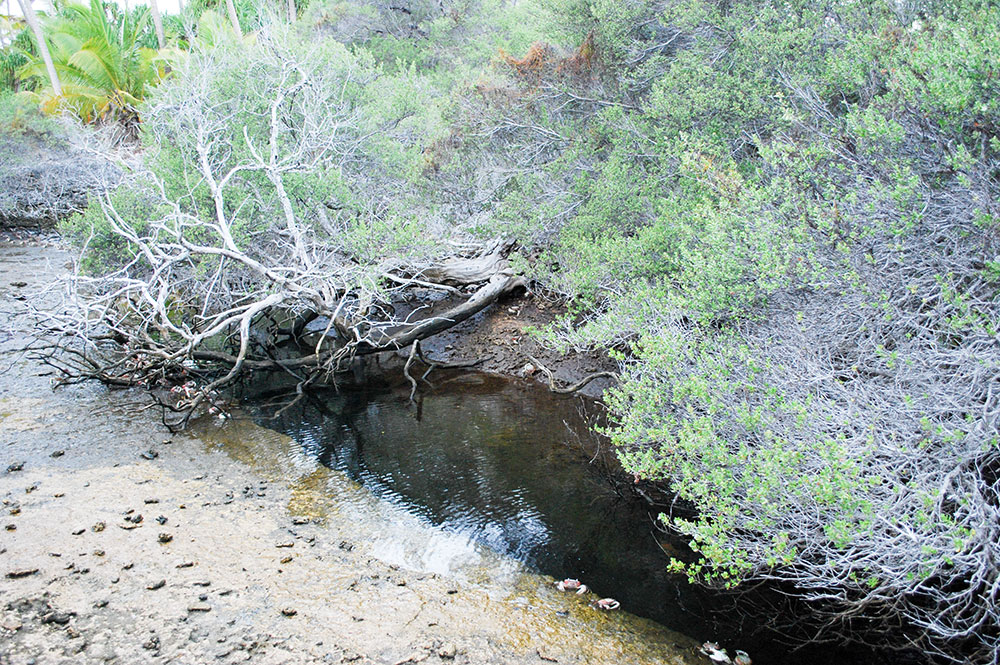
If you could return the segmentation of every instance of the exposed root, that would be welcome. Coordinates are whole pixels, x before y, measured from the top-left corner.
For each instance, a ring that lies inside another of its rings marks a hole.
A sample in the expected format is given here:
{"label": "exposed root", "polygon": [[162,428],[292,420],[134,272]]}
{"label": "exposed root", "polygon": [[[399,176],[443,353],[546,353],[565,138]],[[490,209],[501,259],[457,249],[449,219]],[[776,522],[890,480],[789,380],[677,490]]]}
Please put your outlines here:
{"label": "exposed root", "polygon": [[550,391],[557,394],[570,394],[580,390],[592,381],[599,378],[605,378],[618,379],[618,375],[612,372],[604,371],[593,373],[568,386],[562,387],[556,386],[553,373],[538,360],[534,357],[529,355],[529,359],[545,374],[548,380],[548,386]]}

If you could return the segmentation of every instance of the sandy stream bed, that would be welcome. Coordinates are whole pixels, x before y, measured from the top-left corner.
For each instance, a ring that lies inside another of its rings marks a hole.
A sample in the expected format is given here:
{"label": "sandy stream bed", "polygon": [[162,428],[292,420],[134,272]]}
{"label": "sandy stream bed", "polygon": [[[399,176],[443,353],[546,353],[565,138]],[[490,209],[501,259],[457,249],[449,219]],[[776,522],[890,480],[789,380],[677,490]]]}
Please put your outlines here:
{"label": "sandy stream bed", "polygon": [[[585,599],[555,591],[552,579],[527,572],[521,565],[432,528],[378,500],[353,481],[306,458],[288,438],[241,419],[204,423],[190,432],[169,436],[140,392],[106,390],[93,384],[51,391],[49,369],[19,354],[5,353],[0,363],[0,514],[0,665],[63,663],[544,663],[705,663],[692,640],[624,612],[605,613],[589,608]],[[8,239],[0,240],[0,302],[3,352],[24,345],[18,298],[36,298],[40,285],[62,270],[68,256],[56,246]]]}

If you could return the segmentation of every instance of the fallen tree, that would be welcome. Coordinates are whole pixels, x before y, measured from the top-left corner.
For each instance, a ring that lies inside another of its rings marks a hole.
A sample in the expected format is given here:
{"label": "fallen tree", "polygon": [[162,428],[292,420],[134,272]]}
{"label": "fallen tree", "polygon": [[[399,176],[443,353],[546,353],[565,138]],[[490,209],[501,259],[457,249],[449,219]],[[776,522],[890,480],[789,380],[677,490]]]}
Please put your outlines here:
{"label": "fallen tree", "polygon": [[[47,360],[61,368],[64,382],[95,378],[110,384],[161,387],[184,383],[183,399],[164,402],[176,412],[169,425],[180,426],[217,391],[247,371],[266,370],[292,373],[304,385],[348,371],[357,357],[406,349],[471,317],[523,282],[507,264],[510,242],[474,240],[459,225],[418,223],[407,206],[419,205],[387,162],[401,157],[387,152],[386,136],[403,148],[422,137],[406,121],[418,110],[404,103],[383,109],[384,95],[408,93],[378,86],[374,65],[333,42],[311,44],[292,33],[266,33],[250,53],[224,47],[194,55],[146,112],[147,150],[140,164],[127,165],[129,185],[99,197],[72,227],[84,243],[80,270],[70,285],[65,306],[45,317]],[[327,321],[312,348],[306,348],[300,332],[307,322]],[[281,338],[297,347],[290,353],[279,348]]]}

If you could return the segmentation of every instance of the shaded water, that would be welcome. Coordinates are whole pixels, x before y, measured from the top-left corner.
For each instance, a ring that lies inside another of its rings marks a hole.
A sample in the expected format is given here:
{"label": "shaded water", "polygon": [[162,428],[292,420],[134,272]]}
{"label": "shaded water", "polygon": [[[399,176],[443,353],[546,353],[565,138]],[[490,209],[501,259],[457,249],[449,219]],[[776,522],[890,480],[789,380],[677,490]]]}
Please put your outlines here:
{"label": "shaded water", "polygon": [[[410,402],[408,389],[375,389],[313,394],[289,407],[280,399],[269,405],[260,393],[249,402],[257,420],[288,435],[300,445],[304,454],[359,481],[377,496],[453,536],[436,542],[436,547],[455,551],[422,552],[418,561],[398,560],[403,564],[435,571],[473,544],[483,544],[556,578],[578,577],[601,596],[613,596],[631,613],[647,617],[700,640],[713,639],[731,649],[744,648],[760,662],[799,662],[804,656],[815,662],[874,662],[870,654],[848,653],[827,646],[793,655],[771,635],[760,633],[761,617],[748,615],[743,601],[687,584],[683,578],[666,574],[667,555],[686,556],[686,546],[655,528],[655,511],[612,484],[613,462],[601,439],[591,433],[585,418],[586,404],[578,398],[557,397],[534,386],[478,375],[465,375],[448,380]],[[393,552],[384,550],[382,557],[393,560]]]}

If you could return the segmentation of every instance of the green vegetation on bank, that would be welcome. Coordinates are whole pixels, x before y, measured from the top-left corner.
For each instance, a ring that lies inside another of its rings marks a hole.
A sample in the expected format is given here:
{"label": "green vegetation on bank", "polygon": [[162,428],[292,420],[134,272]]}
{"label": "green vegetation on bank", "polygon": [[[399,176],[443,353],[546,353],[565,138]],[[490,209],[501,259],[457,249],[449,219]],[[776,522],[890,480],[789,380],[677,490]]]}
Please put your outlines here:
{"label": "green vegetation on bank", "polygon": [[[621,381],[606,397],[613,418],[607,430],[627,471],[670,488],[693,517],[662,516],[665,524],[689,536],[700,560],[668,563],[677,573],[722,588],[757,580],[778,581],[816,605],[832,639],[851,639],[856,615],[895,631],[886,637],[956,658],[993,664],[1000,649],[1000,296],[1000,6],[981,0],[876,3],[868,0],[560,0],[379,3],[312,1],[291,26],[251,2],[237,3],[244,31],[260,30],[259,42],[235,45],[189,19],[183,46],[193,50],[141,105],[144,176],[65,226],[91,244],[91,269],[123,268],[148,276],[153,253],[134,261],[120,250],[170,242],[170,252],[228,234],[261,264],[278,255],[308,267],[302,293],[328,279],[357,312],[389,309],[395,269],[420,279],[446,248],[502,237],[516,248],[509,261],[539,295],[566,303],[567,314],[537,335],[563,352],[605,348],[621,365]],[[292,278],[248,271],[212,293],[220,312],[232,305],[222,293],[269,294]],[[190,259],[175,298],[198,289],[222,262]],[[330,251],[318,255],[303,237]]]}

